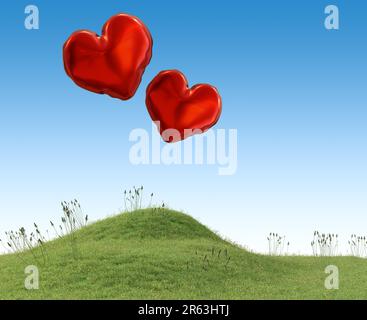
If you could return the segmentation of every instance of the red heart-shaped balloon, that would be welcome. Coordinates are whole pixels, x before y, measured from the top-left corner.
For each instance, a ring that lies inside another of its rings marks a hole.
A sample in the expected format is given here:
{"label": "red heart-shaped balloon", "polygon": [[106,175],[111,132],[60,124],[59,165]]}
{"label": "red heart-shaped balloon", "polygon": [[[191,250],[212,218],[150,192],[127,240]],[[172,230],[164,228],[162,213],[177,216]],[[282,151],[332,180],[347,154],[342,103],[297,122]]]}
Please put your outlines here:
{"label": "red heart-shaped balloon", "polygon": [[152,119],[157,125],[163,140],[167,142],[176,142],[198,133],[203,133],[216,124],[220,117],[222,106],[221,98],[216,88],[207,84],[199,84],[194,86],[190,89],[186,78],[182,73],[176,70],[170,70],[159,73],[152,81],[147,88],[146,105],[149,113]]}
{"label": "red heart-shaped balloon", "polygon": [[69,76],[76,84],[85,89],[96,93],[107,94],[115,98],[126,100],[132,97],[135,93],[141,81],[142,76],[151,59],[152,53],[152,38],[148,29],[138,18],[125,14],[118,14],[109,19],[104,25],[101,36],[89,31],[84,30],[73,33],[64,45],[63,52],[64,65],[66,72]]}

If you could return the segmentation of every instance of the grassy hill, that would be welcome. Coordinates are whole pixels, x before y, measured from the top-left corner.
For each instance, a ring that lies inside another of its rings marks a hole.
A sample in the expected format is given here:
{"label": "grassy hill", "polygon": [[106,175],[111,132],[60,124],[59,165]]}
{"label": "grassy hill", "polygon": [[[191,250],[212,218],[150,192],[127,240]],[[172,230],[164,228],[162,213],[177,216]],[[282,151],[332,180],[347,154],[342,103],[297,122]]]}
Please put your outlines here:
{"label": "grassy hill", "polygon": [[[348,257],[322,258],[292,256],[288,257],[271,257],[251,253],[223,240],[215,234],[192,218],[181,213],[165,209],[147,209],[119,215],[90,225],[80,230],[75,234],[77,254],[72,254],[70,236],[46,244],[46,263],[36,262],[30,252],[0,256],[0,299],[7,299],[183,299],[304,299],[367,298],[367,260]],[[40,272],[40,290],[28,291],[24,288],[24,268],[29,264],[37,264]],[[331,291],[324,289],[325,267],[331,264],[338,266],[340,274],[340,290]]]}

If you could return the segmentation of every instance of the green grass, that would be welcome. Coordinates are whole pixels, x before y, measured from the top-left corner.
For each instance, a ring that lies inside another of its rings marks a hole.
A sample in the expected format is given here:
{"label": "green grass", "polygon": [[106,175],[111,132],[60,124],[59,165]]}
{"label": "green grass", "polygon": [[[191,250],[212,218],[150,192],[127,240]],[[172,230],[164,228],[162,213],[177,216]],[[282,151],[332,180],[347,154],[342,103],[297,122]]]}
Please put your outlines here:
{"label": "green grass", "polygon": [[[73,257],[68,237],[45,244],[48,259],[46,264],[38,265],[40,273],[40,290],[27,291],[24,287],[24,268],[29,264],[37,264],[30,253],[25,253],[0,256],[0,299],[7,299],[299,299],[367,299],[367,260],[349,257],[322,258],[293,256],[287,257],[271,257],[251,253],[223,240],[215,234],[192,218],[181,213],[165,209],[147,209],[129,213],[125,213],[93,224],[80,230],[76,234],[78,249],[78,260]],[[324,288],[325,267],[331,264],[338,266],[340,275],[340,289],[331,291]],[[229,256],[230,260],[226,267]]]}

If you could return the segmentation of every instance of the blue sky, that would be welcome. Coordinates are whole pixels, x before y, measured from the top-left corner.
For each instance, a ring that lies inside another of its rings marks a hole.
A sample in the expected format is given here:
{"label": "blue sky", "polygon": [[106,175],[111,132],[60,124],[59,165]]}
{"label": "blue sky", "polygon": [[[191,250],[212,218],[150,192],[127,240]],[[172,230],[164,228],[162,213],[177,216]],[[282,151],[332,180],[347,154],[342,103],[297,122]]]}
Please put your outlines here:
{"label": "blue sky", "polygon": [[[91,4],[86,1],[6,1],[0,12],[2,35],[0,67],[1,102],[0,109],[0,231],[29,225],[35,221],[46,227],[47,221],[61,215],[59,201],[78,198],[91,218],[98,219],[117,212],[123,207],[122,193],[125,188],[142,184],[173,208],[182,209],[225,236],[258,251],[266,250],[266,235],[272,231],[287,235],[293,252],[311,253],[310,243],[314,229],[326,232],[339,233],[345,244],[351,233],[367,234],[367,89],[367,58],[366,23],[367,5],[365,1],[228,1],[224,2],[170,1],[107,1]],[[212,166],[132,166],[129,161],[129,133],[136,128],[151,129],[151,121],[145,107],[145,88],[158,71],[175,68],[184,72],[191,85],[204,82],[213,84],[219,89],[223,100],[223,114],[216,128],[238,129],[238,169],[236,175],[225,177],[217,175],[217,169]],[[63,70],[62,45],[71,33],[78,29],[89,29],[99,33],[104,22],[118,12],[130,13],[142,19],[151,31],[154,41],[153,59],[134,98],[125,102],[85,91],[73,84]],[[340,31],[327,31],[324,27],[324,7],[329,4],[338,5],[340,12]],[[24,28],[24,7],[29,4],[36,4],[40,11],[40,30],[30,31]]]}

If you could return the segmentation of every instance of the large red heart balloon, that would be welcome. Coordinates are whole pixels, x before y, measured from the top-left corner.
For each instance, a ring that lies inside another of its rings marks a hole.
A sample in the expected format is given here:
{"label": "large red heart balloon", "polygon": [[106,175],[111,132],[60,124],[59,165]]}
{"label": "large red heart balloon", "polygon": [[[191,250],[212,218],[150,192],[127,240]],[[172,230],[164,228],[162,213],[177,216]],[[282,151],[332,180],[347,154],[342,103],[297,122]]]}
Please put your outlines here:
{"label": "large red heart balloon", "polygon": [[[187,81],[184,75],[180,72],[176,70],[162,71],[152,80],[147,89],[146,103],[148,111],[152,119],[157,125],[163,140],[167,142],[176,142],[198,133],[203,133],[216,124],[220,117],[222,108],[221,98],[216,88],[207,84],[199,84],[194,86],[190,89]],[[179,134],[173,134],[175,129]]]}
{"label": "large red heart balloon", "polygon": [[63,56],[65,69],[70,78],[78,85],[83,88],[96,93],[107,94],[115,98],[126,100],[132,97],[135,93],[141,81],[142,76],[151,59],[152,53],[152,38],[148,29],[138,18],[125,14],[118,14],[109,19],[104,25],[101,36],[89,31],[84,30],[73,33],[66,42],[63,49]]}

